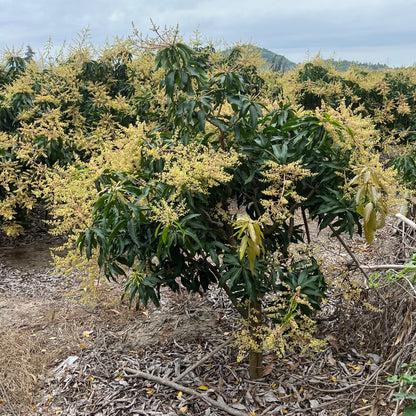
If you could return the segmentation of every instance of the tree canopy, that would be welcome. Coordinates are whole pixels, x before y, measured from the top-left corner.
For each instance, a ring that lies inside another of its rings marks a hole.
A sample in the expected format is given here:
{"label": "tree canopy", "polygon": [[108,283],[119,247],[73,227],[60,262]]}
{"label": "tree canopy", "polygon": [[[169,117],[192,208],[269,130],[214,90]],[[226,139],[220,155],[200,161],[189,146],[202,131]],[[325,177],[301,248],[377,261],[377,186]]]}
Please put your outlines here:
{"label": "tree canopy", "polygon": [[67,57],[45,62],[12,56],[0,70],[0,214],[2,229],[11,236],[22,232],[29,213],[38,202],[48,205],[53,233],[67,236],[67,254],[57,262],[65,273],[75,269],[95,280],[102,270],[108,279],[123,279],[130,304],[147,306],[149,299],[158,306],[162,287],[205,293],[213,284],[223,289],[245,322],[240,338],[241,352],[249,351],[251,377],[260,377],[262,345],[281,353],[287,348],[313,346],[311,312],[319,307],[327,286],[318,261],[307,248],[293,249],[308,238],[308,219],[316,220],[321,230],[330,227],[334,234],[362,232],[370,243],[397,199],[399,180],[408,181],[414,165],[414,153],[408,153],[393,164],[382,161],[393,139],[404,147],[413,139],[415,88],[413,72],[375,74],[354,68],[343,77],[332,68],[312,62],[281,75],[258,66],[246,44],[233,48],[229,54],[217,53],[212,46],[183,44],[177,32],[157,32],[155,40],[129,40],[107,46],[99,56],[93,56],[88,45],[80,44]]}

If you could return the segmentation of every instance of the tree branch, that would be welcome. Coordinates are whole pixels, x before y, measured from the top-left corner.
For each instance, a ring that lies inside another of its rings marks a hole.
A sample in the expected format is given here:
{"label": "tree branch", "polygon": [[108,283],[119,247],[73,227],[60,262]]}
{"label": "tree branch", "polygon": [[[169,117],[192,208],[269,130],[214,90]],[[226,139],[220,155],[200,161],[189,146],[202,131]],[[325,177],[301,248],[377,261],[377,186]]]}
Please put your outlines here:
{"label": "tree branch", "polygon": [[192,389],[177,383],[154,375],[137,370],[129,368],[124,368],[124,370],[128,375],[122,376],[125,378],[143,378],[156,383],[161,384],[196,397],[215,407],[216,407],[234,416],[248,416],[248,413],[244,413],[227,405],[213,399]]}
{"label": "tree branch", "polygon": [[309,245],[311,243],[311,239],[310,234],[308,223],[305,210],[304,207],[301,207],[301,211],[304,224],[306,236],[307,236],[307,241]]}

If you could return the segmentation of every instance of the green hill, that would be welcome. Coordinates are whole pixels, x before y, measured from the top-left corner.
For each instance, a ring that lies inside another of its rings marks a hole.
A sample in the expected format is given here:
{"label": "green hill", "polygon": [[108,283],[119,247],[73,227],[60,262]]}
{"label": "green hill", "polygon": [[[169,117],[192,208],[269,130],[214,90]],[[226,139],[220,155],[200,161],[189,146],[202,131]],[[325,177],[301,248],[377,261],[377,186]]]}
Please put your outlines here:
{"label": "green hill", "polygon": [[[265,60],[268,67],[277,72],[286,72],[297,67],[299,64],[291,61],[284,56],[273,52],[265,48],[258,47],[257,49],[259,50],[263,59]],[[363,63],[355,61],[344,60],[324,59],[323,62],[334,66],[339,72],[343,72],[347,71],[350,67],[354,66],[359,68],[371,70],[380,70],[389,68],[387,65],[378,63],[377,64],[369,63]],[[228,50],[224,52],[230,52]]]}
{"label": "green hill", "polygon": [[[259,48],[262,54],[262,56],[266,61],[273,69],[277,71],[281,71],[285,72],[291,69],[295,68],[299,65],[287,59],[285,56],[277,54],[267,49],[263,48]],[[351,66],[355,66],[359,68],[374,70],[386,69],[390,68],[387,65],[378,63],[377,64],[369,63],[363,63],[355,61],[327,59],[323,61],[335,66],[338,71],[343,72],[347,71]]]}
{"label": "green hill", "polygon": [[377,64],[369,63],[361,63],[356,61],[340,60],[328,59],[324,61],[327,62],[335,66],[336,69],[341,72],[345,72],[346,71],[352,66],[364,69],[375,70],[387,69],[389,68],[386,64],[382,64],[378,63]]}
{"label": "green hill", "polygon": [[273,70],[285,72],[292,69],[296,68],[297,64],[289,60],[282,55],[277,54],[267,49],[263,48],[258,48],[261,52],[263,59],[265,59],[267,63]]}

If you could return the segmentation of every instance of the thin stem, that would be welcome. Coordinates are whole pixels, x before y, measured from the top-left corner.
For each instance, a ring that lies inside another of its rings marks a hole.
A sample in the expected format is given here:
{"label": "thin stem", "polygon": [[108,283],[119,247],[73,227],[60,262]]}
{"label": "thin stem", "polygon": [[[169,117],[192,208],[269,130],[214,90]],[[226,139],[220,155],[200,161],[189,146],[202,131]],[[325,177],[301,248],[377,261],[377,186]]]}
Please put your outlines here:
{"label": "thin stem", "polygon": [[[358,260],[354,254],[346,244],[340,235],[336,235],[336,237],[341,244],[345,249],[356,264],[366,279],[366,283],[367,289],[369,286],[369,282],[370,278],[368,274],[363,268]],[[385,299],[376,291],[377,292],[375,292],[381,301],[386,305],[387,303]],[[331,224],[329,226],[333,233],[335,233],[335,230]]]}
{"label": "thin stem", "polygon": [[302,207],[301,209],[302,215],[303,220],[306,234],[308,244],[312,243],[311,242],[311,240],[310,233],[308,223],[305,211],[306,210]]}

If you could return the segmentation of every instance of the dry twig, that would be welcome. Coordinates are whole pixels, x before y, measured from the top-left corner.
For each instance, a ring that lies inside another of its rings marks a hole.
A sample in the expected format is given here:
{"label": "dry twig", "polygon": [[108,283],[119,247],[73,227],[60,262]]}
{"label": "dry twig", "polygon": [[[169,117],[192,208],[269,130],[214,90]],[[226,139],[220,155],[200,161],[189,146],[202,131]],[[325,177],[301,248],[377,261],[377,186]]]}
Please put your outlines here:
{"label": "dry twig", "polygon": [[[368,289],[369,285],[370,278],[368,274],[361,265],[357,258],[344,241],[341,237],[340,235],[336,235],[336,237],[341,244],[348,253],[353,260],[364,276],[366,280],[366,286]],[[386,300],[376,291],[375,293],[380,300],[385,306],[387,304]],[[335,232],[334,228],[330,224],[329,226],[333,232]]]}
{"label": "dry twig", "polygon": [[0,387],[6,401],[10,409],[13,416],[17,416],[10,402],[9,398],[1,380],[0,381]]}
{"label": "dry twig", "polygon": [[230,338],[213,350],[213,351],[206,355],[200,360],[189,367],[182,373],[177,377],[176,377],[174,381],[177,382],[193,370],[202,364],[214,355],[223,348],[231,343],[234,339],[234,337],[230,337]]}
{"label": "dry twig", "polygon": [[[362,273],[366,279],[367,285],[368,287],[368,283],[370,279],[368,274],[367,273],[362,267],[360,263],[357,258],[344,241],[339,234],[335,236],[350,256]],[[331,226],[333,225],[329,225],[330,228],[332,232],[335,232],[335,229]]]}

